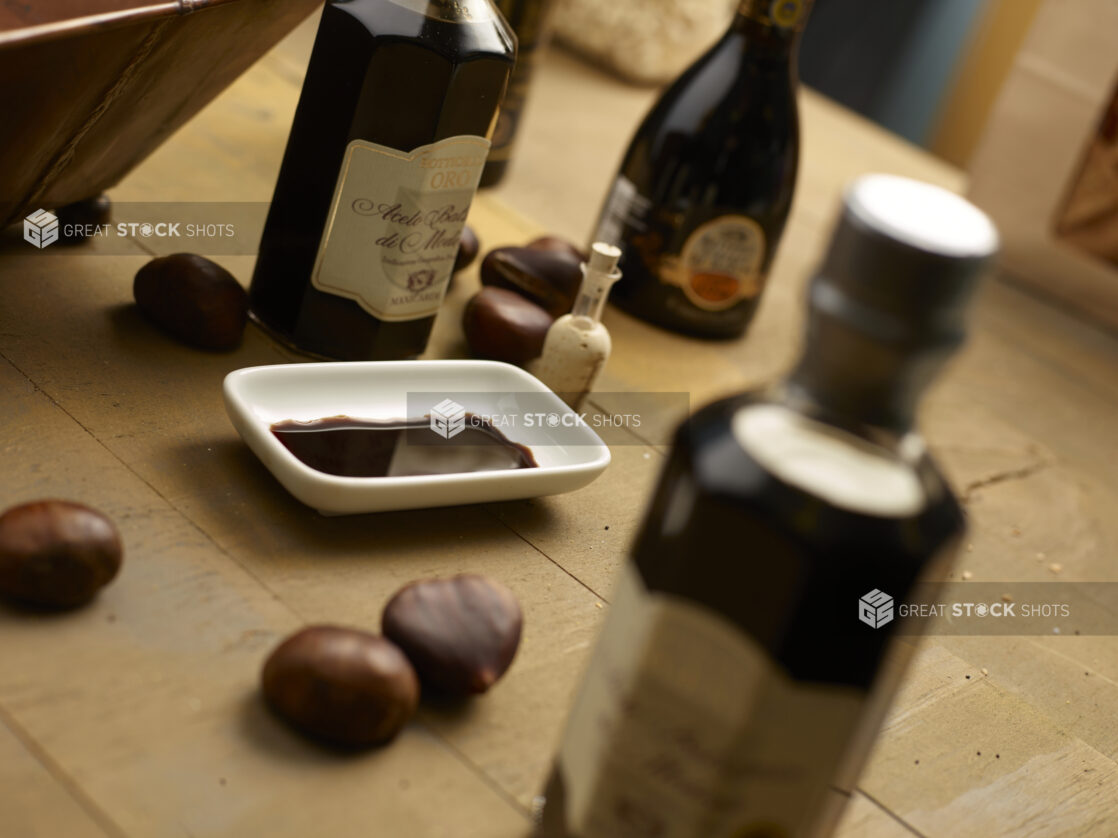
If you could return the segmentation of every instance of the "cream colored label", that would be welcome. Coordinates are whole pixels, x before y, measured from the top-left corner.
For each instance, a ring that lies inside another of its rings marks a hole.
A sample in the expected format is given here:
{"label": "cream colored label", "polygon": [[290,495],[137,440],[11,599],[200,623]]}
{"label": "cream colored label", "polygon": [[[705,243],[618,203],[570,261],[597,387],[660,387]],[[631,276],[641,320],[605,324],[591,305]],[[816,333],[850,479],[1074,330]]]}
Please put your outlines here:
{"label": "cream colored label", "polygon": [[762,289],[761,269],[765,254],[765,238],[763,230],[755,220],[742,215],[725,215],[701,225],[692,232],[682,249],[678,260],[666,260],[663,269],[665,279],[680,286],[690,301],[703,310],[716,311],[726,309],[743,299],[756,297]]}
{"label": "cream colored label", "polygon": [[829,834],[835,812],[826,805],[829,784],[854,736],[865,695],[852,688],[797,683],[775,667],[765,651],[724,618],[684,600],[647,591],[632,565],[626,567],[568,724],[558,760],[566,792],[566,819],[572,833],[586,838],[804,838]]}
{"label": "cream colored label", "polygon": [[[733,417],[732,430],[738,442],[748,454],[779,479],[808,493],[825,499],[837,507],[862,514],[899,518],[918,514],[926,503],[926,494],[914,469],[897,455],[854,435],[808,418],[779,404],[760,404],[743,408]],[[914,458],[922,454],[919,438],[912,436],[905,443]]]}
{"label": "cream colored label", "polygon": [[373,316],[385,321],[411,320],[434,315],[442,302],[472,198],[476,192],[490,143],[478,136],[456,136],[406,152],[360,140],[349,143],[312,276],[315,289],[354,300]]}

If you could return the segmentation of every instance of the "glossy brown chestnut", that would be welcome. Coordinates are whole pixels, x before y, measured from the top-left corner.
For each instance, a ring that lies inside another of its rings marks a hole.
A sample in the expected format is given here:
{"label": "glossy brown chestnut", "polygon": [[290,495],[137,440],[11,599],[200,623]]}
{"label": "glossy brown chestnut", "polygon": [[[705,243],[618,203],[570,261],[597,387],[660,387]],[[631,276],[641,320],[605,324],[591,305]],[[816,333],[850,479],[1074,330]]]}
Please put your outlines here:
{"label": "glossy brown chestnut", "polygon": [[536,357],[541,353],[548,329],[554,321],[546,311],[515,292],[503,288],[485,287],[467,303],[463,316],[463,328],[471,351],[476,357],[522,365]]}
{"label": "glossy brown chestnut", "polygon": [[466,268],[476,260],[480,250],[480,243],[474,230],[467,224],[462,230],[459,247],[453,267],[453,273],[457,273]]}
{"label": "glossy brown chestnut", "polygon": [[195,254],[180,253],[152,260],[137,273],[133,287],[134,297],[141,311],[156,325],[170,335],[191,346],[213,350],[227,350],[235,348],[241,341],[247,320],[248,300],[246,292],[230,273],[212,261]]}
{"label": "glossy brown chestnut", "polygon": [[530,249],[564,253],[568,254],[582,262],[587,261],[587,254],[567,239],[550,235],[544,235],[530,241],[526,246]]}
{"label": "glossy brown chestnut", "polygon": [[262,672],[262,690],[265,700],[275,713],[302,732],[337,745],[363,747],[384,743],[393,739],[416,711],[420,688],[415,671],[401,650],[388,639],[362,631],[338,626],[321,625],[305,628],[286,639],[267,659]]}
{"label": "glossy brown chestnut", "polygon": [[52,607],[74,607],[88,602],[117,575],[122,563],[122,547],[119,535],[113,523],[101,513],[82,504],[61,500],[42,500],[13,507],[0,516],[0,594],[28,603]]}
{"label": "glossy brown chestnut", "polygon": [[522,629],[522,612],[514,596],[505,586],[478,575],[461,575],[448,579],[435,579],[415,582],[400,590],[386,605],[382,619],[382,631],[406,653],[425,683],[450,696],[484,693],[507,671],[517,651]]}
{"label": "glossy brown chestnut", "polygon": [[516,292],[545,309],[554,319],[570,312],[582,281],[581,260],[574,254],[560,250],[537,249],[529,247],[504,247],[492,250],[483,261],[481,268],[481,280],[483,285],[508,289]]}

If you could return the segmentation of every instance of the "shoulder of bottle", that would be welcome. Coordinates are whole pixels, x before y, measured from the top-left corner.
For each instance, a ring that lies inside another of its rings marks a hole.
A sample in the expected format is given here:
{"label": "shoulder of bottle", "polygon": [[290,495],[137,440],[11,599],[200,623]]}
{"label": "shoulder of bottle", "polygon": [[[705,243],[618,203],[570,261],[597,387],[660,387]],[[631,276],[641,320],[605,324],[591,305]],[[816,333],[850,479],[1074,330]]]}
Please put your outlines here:
{"label": "shoulder of bottle", "polygon": [[768,393],[755,393],[722,400],[697,411],[681,430],[682,442],[697,473],[724,485],[729,494],[761,497],[765,491],[761,486],[770,481],[836,509],[874,517],[902,519],[917,516],[936,508],[949,513],[957,504],[943,475],[927,452],[920,437],[913,433],[889,444],[816,419],[793,410]]}

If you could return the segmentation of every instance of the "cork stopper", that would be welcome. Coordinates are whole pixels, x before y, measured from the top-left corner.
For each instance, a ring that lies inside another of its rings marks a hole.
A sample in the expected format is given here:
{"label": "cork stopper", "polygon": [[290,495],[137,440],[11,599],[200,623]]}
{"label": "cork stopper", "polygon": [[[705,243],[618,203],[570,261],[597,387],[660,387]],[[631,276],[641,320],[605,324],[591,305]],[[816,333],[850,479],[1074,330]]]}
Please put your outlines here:
{"label": "cork stopper", "polygon": [[602,242],[595,242],[592,246],[588,266],[588,272],[610,275],[615,272],[622,253],[618,247]]}
{"label": "cork stopper", "polygon": [[602,242],[595,242],[591,248],[589,259],[583,266],[583,279],[579,294],[572,311],[573,317],[586,317],[596,322],[600,320],[603,308],[611,287],[622,276],[618,266],[622,251],[618,247]]}

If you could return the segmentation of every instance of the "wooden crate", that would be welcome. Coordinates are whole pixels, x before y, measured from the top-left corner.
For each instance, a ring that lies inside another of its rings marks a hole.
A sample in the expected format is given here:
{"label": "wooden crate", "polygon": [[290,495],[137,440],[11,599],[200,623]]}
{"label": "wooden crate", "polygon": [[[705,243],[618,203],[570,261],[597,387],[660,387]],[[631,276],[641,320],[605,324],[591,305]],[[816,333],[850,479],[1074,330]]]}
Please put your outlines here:
{"label": "wooden crate", "polygon": [[1117,147],[1107,118],[1118,79],[1118,4],[1079,0],[1044,0],[995,106],[971,164],[970,198],[993,215],[1003,237],[1002,263],[1010,277],[1113,327],[1118,326],[1118,265],[1111,254],[1118,251],[1118,177],[1113,169]]}

